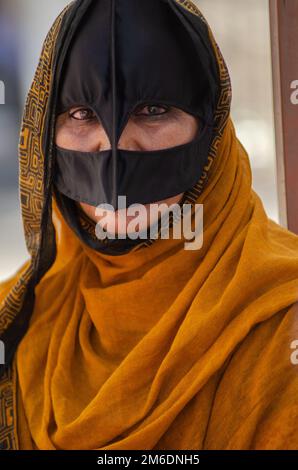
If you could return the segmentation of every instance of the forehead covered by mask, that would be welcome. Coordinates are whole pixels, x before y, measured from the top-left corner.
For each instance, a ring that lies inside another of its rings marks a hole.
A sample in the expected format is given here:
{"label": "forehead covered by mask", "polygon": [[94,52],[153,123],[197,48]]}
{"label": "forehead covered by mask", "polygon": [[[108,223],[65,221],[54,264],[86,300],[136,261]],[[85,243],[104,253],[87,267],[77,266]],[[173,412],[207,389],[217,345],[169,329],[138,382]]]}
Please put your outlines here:
{"label": "forehead covered by mask", "polygon": [[[190,14],[184,14],[173,0],[98,0],[91,3],[74,34],[65,58],[59,83],[57,114],[62,113],[76,106],[86,106],[93,110],[108,136],[111,148],[100,152],[83,152],[57,147],[57,168],[55,182],[60,192],[71,199],[96,206],[105,203],[112,204],[116,210],[118,195],[126,196],[128,205],[134,203],[148,203],[162,200],[190,189],[199,179],[207,160],[212,134],[213,113],[216,105],[218,80],[215,60],[208,39],[207,26],[197,17],[190,19]],[[200,126],[197,136],[187,144],[151,151],[131,151],[118,148],[118,142],[132,113],[139,104],[156,104],[173,106],[199,118]]]}
{"label": "forehead covered by mask", "polygon": [[[74,37],[66,58],[60,91],[58,110],[62,112],[77,104],[90,106],[95,111],[102,122],[111,141],[115,124],[117,141],[130,113],[138,103],[155,100],[164,104],[168,103],[200,117],[209,111],[210,105],[214,105],[214,81],[210,68],[210,59],[197,32],[190,33],[166,0],[97,0],[91,6],[85,15]],[[114,125],[113,118],[114,113],[116,118]]]}

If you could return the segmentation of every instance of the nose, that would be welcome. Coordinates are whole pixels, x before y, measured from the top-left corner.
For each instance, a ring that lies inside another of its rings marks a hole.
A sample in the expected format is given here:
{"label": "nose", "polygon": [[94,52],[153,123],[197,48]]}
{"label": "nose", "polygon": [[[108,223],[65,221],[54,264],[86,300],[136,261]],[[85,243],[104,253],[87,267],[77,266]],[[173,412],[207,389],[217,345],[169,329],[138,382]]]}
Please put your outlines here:
{"label": "nose", "polygon": [[[117,148],[120,149],[134,151],[142,150],[142,136],[140,130],[135,128],[134,124],[129,120],[122,132],[118,141]],[[111,144],[109,138],[102,125],[100,125],[97,130],[95,147],[96,145],[96,151],[102,151],[111,149]]]}
{"label": "nose", "polygon": [[111,148],[111,144],[108,136],[102,126],[101,125],[97,131],[96,140],[96,151],[101,151],[110,150]]}
{"label": "nose", "polygon": [[140,134],[140,129],[136,129],[133,123],[129,120],[126,126],[122,132],[119,139],[117,148],[119,149],[135,151],[141,150],[142,148],[141,142],[142,138]]}

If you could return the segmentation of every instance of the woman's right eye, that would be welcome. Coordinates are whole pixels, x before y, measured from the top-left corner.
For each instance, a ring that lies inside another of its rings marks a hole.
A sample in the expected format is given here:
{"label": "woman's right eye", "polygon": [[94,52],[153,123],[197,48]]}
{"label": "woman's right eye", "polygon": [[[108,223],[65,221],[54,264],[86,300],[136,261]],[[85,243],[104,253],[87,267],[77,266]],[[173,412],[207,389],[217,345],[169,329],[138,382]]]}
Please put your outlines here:
{"label": "woman's right eye", "polygon": [[80,121],[88,121],[92,120],[97,119],[96,116],[92,110],[88,108],[78,108],[80,109],[72,110],[69,112],[69,116],[73,119]]}

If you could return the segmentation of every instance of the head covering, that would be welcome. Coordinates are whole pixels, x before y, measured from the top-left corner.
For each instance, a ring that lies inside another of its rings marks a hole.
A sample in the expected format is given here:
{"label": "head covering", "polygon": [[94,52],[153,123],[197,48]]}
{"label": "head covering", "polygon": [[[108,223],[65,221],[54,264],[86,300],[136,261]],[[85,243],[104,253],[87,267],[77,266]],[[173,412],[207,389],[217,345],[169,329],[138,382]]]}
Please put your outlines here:
{"label": "head covering", "polygon": [[[117,195],[126,195],[128,205],[139,203],[144,204],[166,199],[190,189],[199,179],[207,160],[212,134],[212,122],[217,99],[218,85],[218,76],[215,59],[210,44],[205,45],[203,24],[198,21],[198,28],[190,34],[171,3],[158,0],[135,0],[117,1],[104,0],[93,3],[85,15],[72,40],[64,63],[57,108],[60,113],[79,105],[92,109],[105,129],[111,143],[111,149],[97,152],[86,152],[57,148],[57,160],[56,183],[59,190],[70,198],[96,206],[100,204],[110,204],[118,208]],[[148,151],[124,150],[117,147],[120,138],[133,111],[139,106],[147,103],[174,106],[200,118],[201,128],[194,139],[187,144]]]}
{"label": "head covering", "polygon": [[[204,243],[200,250],[184,250],[185,239],[158,239],[117,256],[94,250],[76,234],[61,213],[52,192],[54,147],[53,136],[57,90],[55,77],[59,76],[59,60],[65,53],[72,36],[93,1],[74,1],[58,18],[47,36],[33,84],[27,99],[20,144],[20,192],[27,245],[31,256],[15,275],[0,287],[1,339],[5,342],[7,361],[0,384],[0,400],[2,423],[2,447],[26,449],[193,449],[296,448],[298,443],[296,434],[298,375],[290,360],[290,341],[298,337],[297,315],[298,295],[298,237],[268,218],[260,199],[251,186],[251,171],[247,153],[237,138],[230,116],[231,89],[228,71],[208,24],[194,4],[187,0],[171,0],[167,2],[188,30],[200,31],[212,50],[217,63],[220,90],[213,120],[213,136],[206,165],[198,182],[186,193],[185,200],[191,203],[194,218],[195,203],[204,204]],[[131,2],[118,0],[123,9]]]}
{"label": "head covering", "polygon": [[[79,222],[77,206],[74,201],[87,203],[94,206],[108,204],[118,210],[118,196],[126,196],[126,205],[151,203],[167,199],[191,189],[201,177],[207,162],[213,131],[213,119],[219,91],[219,79],[216,61],[210,43],[206,41],[205,25],[196,18],[196,27],[189,30],[187,20],[180,16],[173,2],[154,0],[137,0],[117,1],[103,0],[91,4],[74,34],[63,62],[61,76],[57,77],[58,84],[57,115],[77,106],[84,106],[92,110],[105,130],[111,144],[111,149],[92,152],[56,147],[56,168],[54,178],[57,202],[62,213],[79,237],[93,248],[110,254],[129,251],[145,239],[132,240],[128,237],[122,241],[107,239],[100,241],[87,236]],[[199,118],[200,130],[190,143],[147,151],[119,149],[118,143],[134,110],[145,103],[173,106]],[[145,238],[149,239],[149,226]],[[181,199],[180,208],[185,203]]]}

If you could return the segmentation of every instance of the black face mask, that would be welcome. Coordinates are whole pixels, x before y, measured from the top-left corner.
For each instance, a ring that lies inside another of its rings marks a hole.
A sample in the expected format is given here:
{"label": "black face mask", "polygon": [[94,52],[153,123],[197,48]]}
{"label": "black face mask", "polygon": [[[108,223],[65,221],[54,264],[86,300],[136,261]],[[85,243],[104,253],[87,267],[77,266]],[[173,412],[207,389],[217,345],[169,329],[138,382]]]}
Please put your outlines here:
{"label": "black face mask", "polygon": [[[58,97],[57,114],[62,113],[76,106],[90,108],[98,118],[110,140],[111,149],[98,152],[84,152],[65,149],[56,146],[56,159],[55,184],[60,193],[75,201],[87,203],[94,206],[105,203],[112,204],[116,211],[118,207],[118,196],[127,196],[126,204],[156,202],[187,191],[198,181],[206,164],[213,131],[213,116],[217,98],[217,70],[208,39],[207,26],[197,17],[195,30],[187,20],[187,15],[181,15],[181,8],[172,0],[97,0],[92,3],[75,33],[65,59]],[[165,149],[150,151],[136,151],[117,149],[118,142],[132,113],[141,104],[173,106],[199,118],[200,126],[198,135],[189,143]]]}

